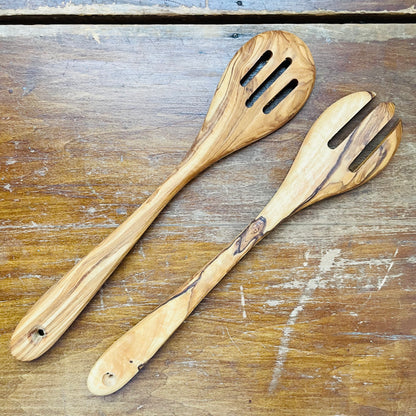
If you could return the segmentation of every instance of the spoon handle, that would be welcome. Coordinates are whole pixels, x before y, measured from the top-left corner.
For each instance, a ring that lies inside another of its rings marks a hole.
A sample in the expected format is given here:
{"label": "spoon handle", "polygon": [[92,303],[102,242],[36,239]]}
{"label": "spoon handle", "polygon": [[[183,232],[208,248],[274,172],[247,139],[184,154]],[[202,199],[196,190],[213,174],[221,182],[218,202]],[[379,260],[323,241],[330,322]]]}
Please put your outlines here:
{"label": "spoon handle", "polygon": [[12,354],[19,360],[28,361],[37,358],[50,348],[66,330],[92,298],[160,212],[180,189],[198,173],[195,163],[188,158],[186,163],[182,163],[166,181],[127,219],[44,294],[22,319],[16,328],[12,336],[10,346]]}
{"label": "spoon handle", "polygon": [[88,377],[88,388],[94,395],[105,395],[115,392],[126,384],[149,360],[169,338],[201,301],[251,248],[265,236],[266,222],[264,217],[260,216],[252,222],[245,229],[233,242],[174,293],[171,297],[111,345],[95,364]]}

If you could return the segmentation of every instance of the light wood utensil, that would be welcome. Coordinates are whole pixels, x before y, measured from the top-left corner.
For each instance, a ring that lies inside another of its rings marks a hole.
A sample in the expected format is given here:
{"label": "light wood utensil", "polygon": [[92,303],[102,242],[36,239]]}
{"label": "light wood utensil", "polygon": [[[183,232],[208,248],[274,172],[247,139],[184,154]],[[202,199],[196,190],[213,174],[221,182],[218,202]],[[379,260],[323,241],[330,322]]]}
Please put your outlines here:
{"label": "light wood utensil", "polygon": [[199,173],[215,162],[229,154],[269,134],[284,125],[299,111],[311,93],[315,78],[315,66],[309,50],[302,40],[289,32],[269,31],[252,38],[236,53],[222,76],[201,129],[193,145],[182,162],[168,179],[124,222],[43,295],[16,327],[11,339],[11,352],[18,359],[26,361],[39,357],[53,345],[72,323],[159,213],[180,189]]}
{"label": "light wood utensil", "polygon": [[165,302],[115,342],[109,348],[98,360],[90,372],[88,379],[88,388],[95,395],[105,395],[115,392],[123,386],[141,369],[181,324],[206,295],[249,250],[282,221],[302,209],[322,199],[348,191],[368,181],[381,171],[388,163],[399,145],[402,129],[400,120],[378,146],[355,170],[351,168],[357,157],[387,122],[394,116],[394,105],[390,103],[381,103],[361,122],[357,128],[334,149],[329,147],[328,142],[340,129],[372,99],[375,94],[368,92],[358,92],[340,99],[323,112],[307,134],[288,174],[277,192],[262,211],[233,242],[181,287]]}

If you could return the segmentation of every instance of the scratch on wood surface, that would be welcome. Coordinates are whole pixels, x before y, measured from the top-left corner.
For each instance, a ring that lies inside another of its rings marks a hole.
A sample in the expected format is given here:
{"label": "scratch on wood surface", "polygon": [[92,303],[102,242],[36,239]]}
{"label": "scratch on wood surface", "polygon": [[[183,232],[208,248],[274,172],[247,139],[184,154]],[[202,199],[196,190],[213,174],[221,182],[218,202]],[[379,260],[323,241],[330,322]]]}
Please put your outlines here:
{"label": "scratch on wood surface", "polygon": [[247,317],[247,314],[245,308],[245,298],[244,294],[243,287],[244,286],[240,285],[240,294],[241,298],[242,314],[244,319],[248,318]]}
{"label": "scratch on wood surface", "polygon": [[304,255],[305,260],[303,264],[304,268],[305,267],[308,265],[309,255],[310,257],[310,252],[311,251],[307,250]]}
{"label": "scratch on wood surface", "polygon": [[303,311],[305,304],[309,302],[311,299],[315,290],[319,287],[319,284],[324,274],[330,270],[334,263],[335,258],[340,255],[341,251],[340,249],[331,249],[326,252],[321,259],[319,266],[319,273],[316,277],[309,280],[300,298],[296,307],[291,312],[288,320],[284,328],[275,362],[275,365],[271,381],[269,385],[269,393],[273,393],[277,387],[284,369],[284,367],[289,349],[289,345],[294,325],[296,324],[299,314]]}
{"label": "scratch on wood surface", "polygon": [[391,341],[407,340],[411,340],[412,341],[416,340],[416,335],[400,334],[388,334],[372,332],[343,332],[342,335],[346,335],[352,337],[364,337],[379,338]]}
{"label": "scratch on wood surface", "polygon": [[105,308],[104,300],[102,290],[99,290],[99,294],[100,306],[100,312],[104,310]]}
{"label": "scratch on wood surface", "polygon": [[138,251],[138,253],[144,258],[142,259],[146,259],[146,255],[144,251],[142,246],[140,244]]}
{"label": "scratch on wood surface", "polygon": [[[124,289],[128,297],[129,302],[133,304],[134,302],[133,298],[132,297],[129,292],[128,288],[124,286]],[[123,283],[124,285],[124,280]]]}
{"label": "scratch on wood surface", "polygon": [[[389,263],[387,271],[384,277],[380,283],[379,283],[378,287],[378,291],[383,287],[386,282],[389,275],[390,271],[392,268],[394,264],[394,260],[393,260]],[[398,248],[396,248],[395,252],[393,255],[393,259],[397,256],[398,252]]]}
{"label": "scratch on wood surface", "polygon": [[29,232],[38,231],[46,231],[50,230],[57,231],[73,230],[90,229],[97,229],[101,228],[105,229],[108,228],[113,229],[115,224],[102,223],[96,224],[91,224],[69,223],[64,225],[44,224],[37,224],[32,221],[30,224],[16,225],[0,225],[0,230],[4,231],[11,230],[15,231],[20,230]]}
{"label": "scratch on wood surface", "polygon": [[237,349],[240,353],[242,353],[241,349],[238,346],[233,339],[230,334],[227,326],[225,326],[225,329],[231,342]]}
{"label": "scratch on wood surface", "polygon": [[25,274],[21,275],[19,274],[18,278],[19,280],[26,279],[41,279],[43,276],[39,274]]}

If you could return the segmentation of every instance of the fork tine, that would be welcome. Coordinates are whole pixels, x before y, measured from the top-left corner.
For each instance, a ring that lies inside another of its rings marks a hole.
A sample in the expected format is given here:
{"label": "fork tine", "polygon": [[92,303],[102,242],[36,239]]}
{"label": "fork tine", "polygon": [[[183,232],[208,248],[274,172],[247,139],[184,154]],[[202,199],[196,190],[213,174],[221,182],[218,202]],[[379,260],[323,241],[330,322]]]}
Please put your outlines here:
{"label": "fork tine", "polygon": [[[347,96],[337,101],[325,110],[312,126],[307,135],[296,157],[290,170],[276,195],[277,201],[282,195],[295,206],[292,212],[296,212],[320,200],[346,192],[364,183],[374,177],[387,165],[394,154],[400,142],[402,131],[400,120],[394,128],[360,165],[355,171],[350,170],[351,165],[366,145],[382,127],[391,117],[394,111],[394,105],[390,103],[381,103],[346,139],[333,149],[328,146],[328,140],[349,120],[362,109],[366,102],[370,101],[374,94],[363,92],[358,92]],[[289,198],[285,193],[290,193]],[[299,189],[303,190],[302,194]],[[296,182],[297,186],[293,186]]]}
{"label": "fork tine", "polygon": [[389,102],[382,102],[369,114],[364,119],[358,126],[346,139],[339,147],[339,151],[344,154],[344,159],[346,163],[350,164],[373,139],[391,119],[394,115],[395,107],[393,103]]}
{"label": "fork tine", "polygon": [[353,174],[353,178],[352,180],[353,184],[352,188],[360,185],[368,181],[374,177],[385,168],[396,151],[399,145],[402,135],[402,123],[400,119],[389,133],[377,147],[372,152],[358,167]]}

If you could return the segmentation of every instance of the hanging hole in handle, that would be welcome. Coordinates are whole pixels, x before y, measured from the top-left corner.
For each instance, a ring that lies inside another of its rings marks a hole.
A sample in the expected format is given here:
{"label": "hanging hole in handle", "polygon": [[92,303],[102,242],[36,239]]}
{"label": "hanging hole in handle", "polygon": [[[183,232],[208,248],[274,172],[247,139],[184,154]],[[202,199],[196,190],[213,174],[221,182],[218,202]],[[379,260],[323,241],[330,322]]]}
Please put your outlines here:
{"label": "hanging hole in handle", "polygon": [[115,385],[116,383],[116,378],[114,374],[110,372],[107,372],[103,375],[102,380],[103,384],[106,386],[110,387]]}
{"label": "hanging hole in handle", "polygon": [[37,344],[38,343],[46,336],[46,332],[43,328],[39,327],[38,327],[34,329],[33,329],[30,334],[30,337],[33,343]]}

